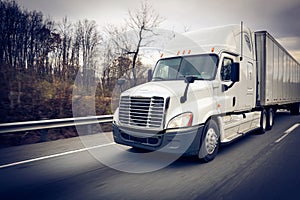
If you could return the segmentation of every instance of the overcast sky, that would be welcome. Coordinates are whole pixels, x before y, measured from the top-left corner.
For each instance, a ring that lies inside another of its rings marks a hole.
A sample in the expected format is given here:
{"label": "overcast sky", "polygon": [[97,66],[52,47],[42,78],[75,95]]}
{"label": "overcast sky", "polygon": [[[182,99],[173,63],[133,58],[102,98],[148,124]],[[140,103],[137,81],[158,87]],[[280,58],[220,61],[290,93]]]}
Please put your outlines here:
{"label": "overcast sky", "polygon": [[[190,31],[218,25],[237,24],[244,20],[244,24],[253,30],[267,30],[276,38],[300,61],[300,0],[216,0],[212,1],[194,0],[148,0],[148,1],[160,15],[166,19],[160,28],[170,29],[182,33],[185,27],[189,27]],[[138,8],[140,4],[140,0],[17,0],[24,9],[41,11],[45,16],[49,16],[56,21],[60,21],[65,16],[75,22],[82,19],[95,20],[100,27],[106,24],[116,24],[123,23],[128,16],[128,10],[133,10]]]}

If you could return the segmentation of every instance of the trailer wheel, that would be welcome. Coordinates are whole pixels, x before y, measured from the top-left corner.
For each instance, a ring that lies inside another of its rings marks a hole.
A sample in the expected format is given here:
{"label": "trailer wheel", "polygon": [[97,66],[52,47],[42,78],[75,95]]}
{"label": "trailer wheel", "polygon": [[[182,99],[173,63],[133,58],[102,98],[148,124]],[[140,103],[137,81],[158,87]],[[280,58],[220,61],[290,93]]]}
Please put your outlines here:
{"label": "trailer wheel", "polygon": [[220,141],[220,132],[217,123],[213,120],[211,120],[207,122],[204,127],[201,141],[201,145],[198,156],[202,161],[207,162],[212,161],[216,156],[218,152]]}
{"label": "trailer wheel", "polygon": [[292,115],[299,115],[300,111],[300,103],[295,103],[291,104],[291,108],[290,111]]}
{"label": "trailer wheel", "polygon": [[267,111],[266,122],[267,122],[266,126],[266,130],[271,130],[274,124],[274,120],[275,112],[273,108],[269,108]]}
{"label": "trailer wheel", "polygon": [[264,108],[261,112],[260,124],[260,128],[259,132],[260,134],[264,134],[266,132],[267,126],[267,113],[265,109]]}

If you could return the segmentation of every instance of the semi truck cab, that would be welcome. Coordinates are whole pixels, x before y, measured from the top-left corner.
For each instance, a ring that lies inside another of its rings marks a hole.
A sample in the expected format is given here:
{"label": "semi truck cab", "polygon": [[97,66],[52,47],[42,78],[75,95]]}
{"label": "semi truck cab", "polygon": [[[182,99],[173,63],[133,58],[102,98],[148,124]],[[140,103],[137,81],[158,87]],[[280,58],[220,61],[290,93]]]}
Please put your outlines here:
{"label": "semi truck cab", "polygon": [[114,112],[113,129],[113,135],[116,143],[149,150],[188,155],[194,155],[206,162],[214,159],[221,143],[228,143],[250,131],[257,129],[262,133],[271,128],[273,124],[274,109],[270,111],[260,103],[261,96],[258,92],[260,83],[258,66],[256,56],[255,34],[248,29],[237,25],[231,25],[187,33],[174,39],[157,62],[150,82],[135,87],[123,92],[120,97],[119,108]]}

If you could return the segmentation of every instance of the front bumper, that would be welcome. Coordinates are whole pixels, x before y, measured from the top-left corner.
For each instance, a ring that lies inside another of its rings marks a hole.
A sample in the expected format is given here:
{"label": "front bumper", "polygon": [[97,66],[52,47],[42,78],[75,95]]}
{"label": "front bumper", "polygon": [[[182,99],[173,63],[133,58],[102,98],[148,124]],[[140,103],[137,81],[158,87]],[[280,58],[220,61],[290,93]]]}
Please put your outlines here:
{"label": "front bumper", "polygon": [[150,137],[144,136],[147,134],[143,134],[144,130],[130,129],[122,127],[118,127],[117,125],[113,124],[113,136],[116,143],[129,146],[145,149],[152,151],[158,151],[166,153],[171,153],[187,155],[197,155],[199,151],[200,146],[201,136],[204,125],[202,125],[186,128],[165,130],[157,133],[153,133]]}

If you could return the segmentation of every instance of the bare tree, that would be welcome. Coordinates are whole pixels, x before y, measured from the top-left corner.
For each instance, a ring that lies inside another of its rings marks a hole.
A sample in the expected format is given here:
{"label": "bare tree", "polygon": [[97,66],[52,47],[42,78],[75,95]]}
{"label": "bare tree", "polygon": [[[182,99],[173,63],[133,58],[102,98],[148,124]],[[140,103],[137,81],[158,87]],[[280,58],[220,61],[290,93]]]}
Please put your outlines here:
{"label": "bare tree", "polygon": [[137,84],[136,80],[136,72],[135,70],[139,52],[141,47],[145,47],[151,41],[147,40],[156,34],[154,30],[154,29],[158,27],[164,20],[153,8],[147,1],[142,1],[141,4],[140,9],[138,10],[133,11],[129,11],[129,20],[127,23],[130,28],[137,31],[137,42],[136,47],[134,51],[127,53],[133,54],[132,67],[133,72],[134,84],[135,85]]}
{"label": "bare tree", "polygon": [[139,58],[140,49],[147,46],[152,42],[151,39],[158,34],[155,30],[164,20],[154,9],[147,1],[142,1],[139,9],[132,11],[130,10],[128,11],[129,17],[126,21],[126,25],[120,28],[112,26],[106,27],[106,31],[111,38],[111,40],[114,44],[113,48],[116,54],[116,59],[120,57],[127,58],[131,57],[131,67],[133,79],[133,86],[137,85],[137,74],[136,69]]}
{"label": "bare tree", "polygon": [[79,43],[80,47],[82,62],[83,86],[84,84],[86,91],[90,91],[90,87],[95,85],[90,85],[95,82],[94,80],[95,76],[95,72],[97,68],[97,57],[99,44],[101,43],[102,39],[102,38],[97,30],[97,27],[95,21],[82,20],[84,21],[79,21],[77,25],[76,37]]}

